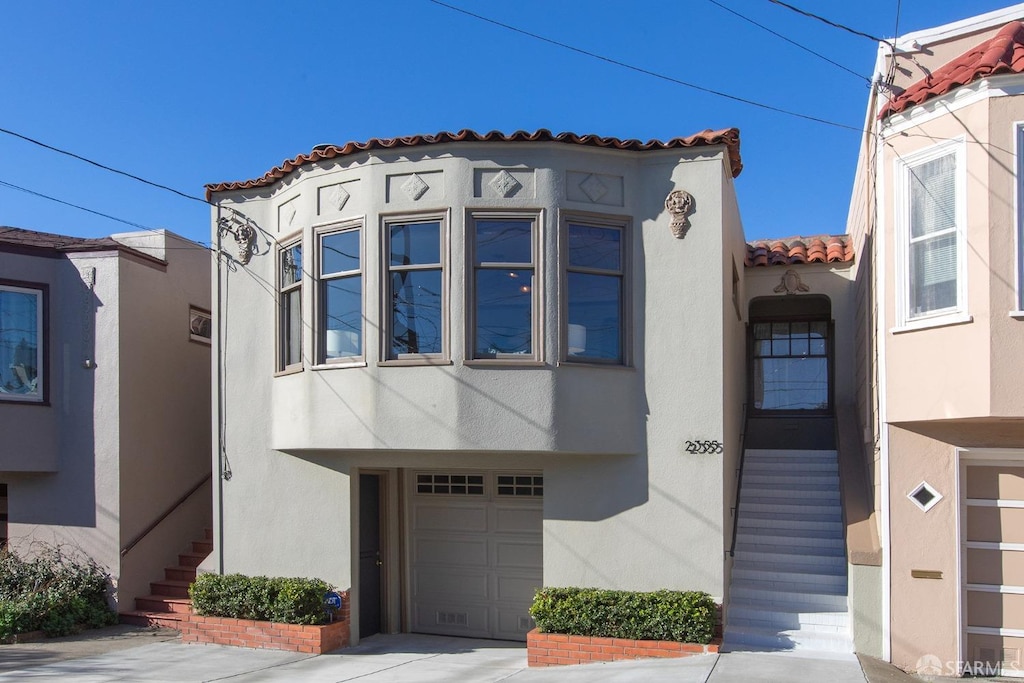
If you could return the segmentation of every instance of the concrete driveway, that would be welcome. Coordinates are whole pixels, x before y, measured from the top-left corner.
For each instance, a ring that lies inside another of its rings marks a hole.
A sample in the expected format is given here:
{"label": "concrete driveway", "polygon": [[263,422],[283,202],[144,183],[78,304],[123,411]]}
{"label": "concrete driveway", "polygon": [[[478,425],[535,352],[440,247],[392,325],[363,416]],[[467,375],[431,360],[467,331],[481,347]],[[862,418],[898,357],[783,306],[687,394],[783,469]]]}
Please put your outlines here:
{"label": "concrete driveway", "polygon": [[356,647],[320,656],[209,645],[185,645],[165,634],[152,636],[126,631],[123,636],[110,638],[109,647],[100,647],[101,654],[83,656],[84,650],[72,641],[0,646],[0,682],[12,681],[106,683],[110,681],[144,681],[176,683],[229,680],[236,682],[308,681],[312,683],[338,683],[355,680],[368,683],[390,682],[531,683],[617,682],[728,683],[739,682],[864,683],[866,679],[854,655],[825,658],[802,656],[789,653],[734,653],[669,660],[649,660],[534,669],[526,668],[525,647],[507,642],[405,634],[372,636]]}

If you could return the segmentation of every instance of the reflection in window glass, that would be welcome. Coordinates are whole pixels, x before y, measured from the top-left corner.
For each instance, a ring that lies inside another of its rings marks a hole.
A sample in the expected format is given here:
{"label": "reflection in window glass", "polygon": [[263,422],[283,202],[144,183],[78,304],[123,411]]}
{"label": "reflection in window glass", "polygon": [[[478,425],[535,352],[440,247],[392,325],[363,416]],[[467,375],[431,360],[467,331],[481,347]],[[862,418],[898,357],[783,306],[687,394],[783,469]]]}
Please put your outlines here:
{"label": "reflection in window glass", "polygon": [[475,307],[475,323],[473,349],[473,358],[496,358],[508,355],[531,356],[534,351],[535,314],[534,309],[533,220],[509,219],[504,220],[476,219],[475,224],[475,275],[474,285]]}
{"label": "reflection in window glass", "polygon": [[0,399],[27,400],[42,400],[42,356],[41,352],[42,304],[42,294],[41,290],[9,286],[0,286]]}
{"label": "reflection in window glass", "polygon": [[568,258],[566,268],[567,328],[564,333],[567,344],[566,360],[624,363],[623,340],[624,282],[623,229],[618,227],[600,227],[569,223],[567,227]]}
{"label": "reflection in window glass", "polygon": [[360,230],[353,229],[342,232],[324,235],[321,240],[321,263],[322,311],[324,319],[320,328],[323,332],[323,355],[325,360],[362,357],[363,351],[362,278],[360,253]]}
{"label": "reflection in window glass", "polygon": [[423,222],[388,225],[389,257],[388,298],[390,306],[388,357],[393,359],[407,355],[444,354],[444,313],[441,221]]}
{"label": "reflection in window glass", "polygon": [[827,352],[827,322],[793,322],[755,323],[753,327],[753,376],[754,407],[761,410],[823,410],[829,408],[829,372]]}

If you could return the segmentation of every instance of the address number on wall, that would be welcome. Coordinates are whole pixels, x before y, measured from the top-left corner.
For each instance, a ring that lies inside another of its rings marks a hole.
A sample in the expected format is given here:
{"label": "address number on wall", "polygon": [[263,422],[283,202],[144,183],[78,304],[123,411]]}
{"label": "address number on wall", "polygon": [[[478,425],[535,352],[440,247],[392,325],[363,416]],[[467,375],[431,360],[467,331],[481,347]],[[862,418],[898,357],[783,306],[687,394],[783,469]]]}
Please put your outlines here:
{"label": "address number on wall", "polygon": [[724,446],[720,441],[714,440],[686,440],[685,451],[690,454],[722,454]]}

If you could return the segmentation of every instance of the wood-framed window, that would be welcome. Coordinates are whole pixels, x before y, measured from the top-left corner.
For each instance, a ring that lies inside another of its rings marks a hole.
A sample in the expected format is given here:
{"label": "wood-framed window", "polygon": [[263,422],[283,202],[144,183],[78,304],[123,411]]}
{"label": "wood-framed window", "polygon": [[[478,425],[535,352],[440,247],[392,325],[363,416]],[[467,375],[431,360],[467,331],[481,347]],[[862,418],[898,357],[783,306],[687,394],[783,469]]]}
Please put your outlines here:
{"label": "wood-framed window", "polygon": [[447,362],[449,357],[448,334],[448,291],[446,267],[447,259],[447,220],[445,214],[426,214],[383,217],[384,289],[382,323],[383,362],[406,363],[428,363]]}
{"label": "wood-framed window", "polygon": [[4,280],[0,280],[0,401],[35,403],[46,403],[48,374],[46,347],[46,331],[48,286],[44,284]]}
{"label": "wood-framed window", "polygon": [[561,356],[562,361],[622,365],[629,365],[630,310],[628,305],[630,288],[628,273],[630,224],[626,218],[571,214],[562,217],[561,236],[562,273]]}
{"label": "wood-framed window", "polygon": [[319,344],[319,361],[323,363],[345,363],[360,362],[364,357],[364,306],[362,228],[362,223],[350,223],[317,231],[319,316],[317,328]]}
{"label": "wood-framed window", "polygon": [[278,370],[283,371],[302,368],[302,300],[303,264],[303,250],[301,238],[279,247],[278,254],[279,337],[278,342]]}
{"label": "wood-framed window", "polygon": [[470,276],[467,285],[467,358],[473,360],[509,362],[541,360],[540,312],[542,299],[539,285],[538,250],[540,213],[475,211],[468,216],[467,249]]}

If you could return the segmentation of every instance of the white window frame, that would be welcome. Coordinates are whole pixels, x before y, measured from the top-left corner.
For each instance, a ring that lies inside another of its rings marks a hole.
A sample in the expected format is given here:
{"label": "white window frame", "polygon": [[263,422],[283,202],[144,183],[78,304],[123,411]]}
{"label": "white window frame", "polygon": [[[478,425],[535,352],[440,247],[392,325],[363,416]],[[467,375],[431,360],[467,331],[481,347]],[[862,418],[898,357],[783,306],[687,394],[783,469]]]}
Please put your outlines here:
{"label": "white window frame", "polygon": [[48,382],[47,347],[48,343],[46,322],[48,313],[47,308],[48,287],[44,284],[5,280],[1,280],[0,285],[0,291],[32,295],[36,300],[36,359],[37,367],[36,383],[37,391],[32,394],[18,394],[0,393],[0,402],[12,402],[48,405],[47,391]]}
{"label": "white window frame", "polygon": [[[966,171],[966,149],[965,140],[962,136],[895,159],[895,209],[897,270],[896,275],[897,307],[897,328],[892,332],[898,332],[967,322],[971,321],[967,308]],[[924,164],[950,154],[954,155],[955,171],[954,185],[956,205],[955,212],[957,298],[954,306],[913,316],[910,309],[911,289],[910,277],[911,241],[911,176],[914,169]]]}
{"label": "white window frame", "polygon": [[[303,370],[304,364],[303,352],[305,347],[304,337],[305,335],[303,295],[306,265],[308,261],[308,251],[305,247],[301,234],[281,241],[278,245],[275,255],[275,281],[277,297],[276,353],[275,366],[278,374],[287,374]],[[283,295],[299,290],[299,317],[300,323],[298,341],[299,362],[289,364],[286,359],[287,351],[285,340],[285,327],[287,323],[285,313],[285,299]],[[297,246],[302,249],[303,257],[303,264],[297,282],[286,287],[282,286],[282,254]]]}
{"label": "white window frame", "polygon": [[1015,146],[1014,150],[1015,158],[1014,168],[1015,174],[1014,182],[1015,188],[1014,197],[1015,237],[1014,242],[1015,264],[1015,309],[1010,312],[1010,316],[1016,318],[1024,318],[1024,120],[1013,123]]}
{"label": "white window frame", "polygon": [[[559,217],[559,269],[560,285],[559,308],[559,364],[628,368],[632,366],[633,319],[632,314],[632,244],[633,234],[631,217],[581,212],[564,212]],[[621,279],[620,326],[620,360],[614,360],[583,356],[572,356],[569,351],[569,315],[568,282],[570,272],[589,272],[600,275],[614,275],[609,271],[600,271],[570,267],[569,262],[568,235],[570,223],[599,228],[619,229],[621,236],[621,267],[615,275]]]}
{"label": "white window frame", "polygon": [[[366,365],[367,349],[366,328],[366,309],[367,291],[365,239],[364,221],[359,219],[339,223],[335,222],[314,228],[316,275],[315,287],[316,305],[316,355],[318,367],[362,367]],[[360,333],[361,353],[357,356],[349,356],[334,358],[327,358],[326,332],[326,302],[325,287],[329,282],[353,277],[361,277],[360,316]],[[359,269],[324,274],[323,242],[325,238],[345,232],[357,232],[359,239]]]}
{"label": "white window frame", "polygon": [[[466,227],[466,335],[465,363],[470,365],[517,364],[542,364],[543,352],[543,275],[541,242],[542,236],[543,212],[539,210],[510,211],[506,210],[474,210],[467,210]],[[476,357],[477,272],[481,270],[492,270],[497,269],[533,270],[531,336],[532,353],[528,354],[499,354],[495,357]],[[478,263],[476,253],[476,223],[480,220],[502,220],[531,222],[531,263]]]}
{"label": "white window frame", "polygon": [[[450,291],[449,212],[445,210],[419,213],[410,212],[381,215],[380,253],[380,360],[377,365],[451,365],[450,341],[451,331]],[[416,353],[398,354],[396,358],[391,355],[392,314],[391,299],[390,227],[399,224],[439,222],[439,264],[415,264],[406,270],[441,270],[441,353]]]}

